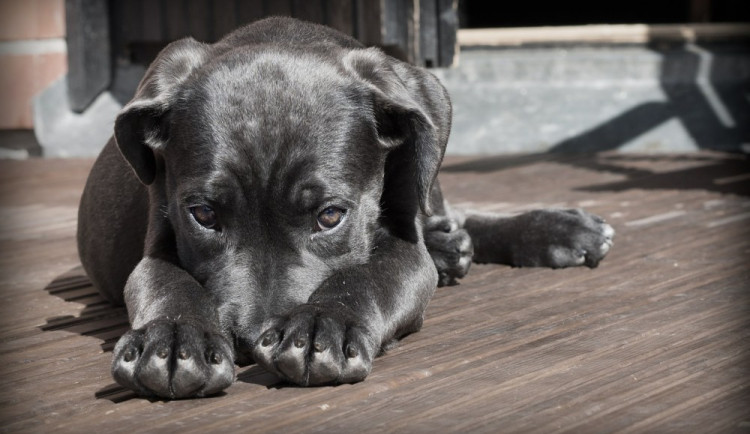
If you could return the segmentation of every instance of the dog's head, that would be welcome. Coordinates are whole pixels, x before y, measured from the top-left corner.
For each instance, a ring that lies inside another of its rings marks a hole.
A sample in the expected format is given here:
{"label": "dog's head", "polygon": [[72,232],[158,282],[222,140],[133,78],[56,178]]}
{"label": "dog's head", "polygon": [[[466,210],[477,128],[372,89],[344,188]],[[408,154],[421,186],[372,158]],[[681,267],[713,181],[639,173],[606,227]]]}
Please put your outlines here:
{"label": "dog's head", "polygon": [[234,47],[220,44],[205,45],[188,38],[169,45],[148,70],[134,98],[116,119],[115,136],[119,149],[142,182],[151,186],[152,212],[149,236],[162,238],[165,251],[148,253],[174,255],[181,266],[220,298],[219,305],[227,307],[226,326],[251,332],[264,318],[306,301],[309,295],[335,272],[367,261],[381,231],[389,231],[417,243],[421,238],[418,213],[428,212],[430,191],[442,158],[450,121],[450,105],[443,89],[431,74],[398,62],[374,49],[347,49],[325,45],[302,48],[261,45]]}

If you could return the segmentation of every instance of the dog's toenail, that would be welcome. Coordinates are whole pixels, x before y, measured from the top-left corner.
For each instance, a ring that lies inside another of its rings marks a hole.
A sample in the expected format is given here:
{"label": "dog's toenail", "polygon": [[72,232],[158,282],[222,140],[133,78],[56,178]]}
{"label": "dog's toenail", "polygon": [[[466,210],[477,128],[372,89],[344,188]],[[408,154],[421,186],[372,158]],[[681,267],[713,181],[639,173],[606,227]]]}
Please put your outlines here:
{"label": "dog's toenail", "polygon": [[161,349],[157,352],[157,356],[160,358],[164,359],[168,356],[168,352],[169,353],[167,349]]}
{"label": "dog's toenail", "polygon": [[347,357],[350,358],[354,358],[358,356],[358,352],[357,349],[351,346],[348,346],[346,352]]}
{"label": "dog's toenail", "polygon": [[304,338],[297,338],[294,343],[295,347],[300,348],[304,347],[306,344],[306,339]]}
{"label": "dog's toenail", "polygon": [[131,348],[124,353],[123,360],[126,362],[130,362],[134,360],[136,355],[136,354],[135,350]]}
{"label": "dog's toenail", "polygon": [[325,350],[325,346],[320,342],[315,342],[314,347],[315,351],[318,352],[322,352]]}
{"label": "dog's toenail", "polygon": [[217,365],[222,363],[223,359],[220,353],[213,352],[209,358],[211,363]]}
{"label": "dog's toenail", "polygon": [[272,334],[271,335],[270,333],[265,335],[261,343],[261,345],[265,347],[270,345],[274,342],[274,338]]}
{"label": "dog's toenail", "polygon": [[178,357],[182,360],[186,360],[190,357],[189,353],[185,350],[180,350],[178,354]]}

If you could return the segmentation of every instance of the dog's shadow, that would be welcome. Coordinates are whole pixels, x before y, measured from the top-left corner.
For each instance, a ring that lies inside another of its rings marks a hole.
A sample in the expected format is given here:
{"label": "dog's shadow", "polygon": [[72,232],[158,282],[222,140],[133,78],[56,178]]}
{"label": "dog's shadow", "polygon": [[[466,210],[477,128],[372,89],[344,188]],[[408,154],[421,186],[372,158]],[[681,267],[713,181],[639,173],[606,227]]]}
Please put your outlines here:
{"label": "dog's shadow", "polygon": [[[124,307],[114,306],[102,297],[92,284],[82,267],[78,266],[59,276],[43,289],[50,294],[68,302],[81,304],[83,307],[77,316],[70,315],[58,316],[47,318],[46,323],[39,327],[44,332],[62,330],[68,332],[100,339],[102,351],[109,353],[113,350],[117,341],[130,327],[128,323],[128,315]],[[107,399],[116,403],[137,397],[134,393],[118,384],[113,383],[98,390],[95,394],[96,399]]]}
{"label": "dog's shadow", "polygon": [[118,339],[129,329],[127,314],[124,307],[116,307],[100,296],[97,290],[86,275],[80,265],[59,276],[44,288],[49,294],[57,297],[67,302],[82,303],[83,307],[78,316],[67,315],[47,318],[45,325],[40,326],[41,331],[54,331],[61,330],[100,339],[102,351],[111,352]]}
{"label": "dog's shadow", "polygon": [[[114,306],[102,297],[86,275],[81,266],[77,266],[56,278],[43,289],[49,293],[65,301],[81,304],[83,307],[77,316],[68,315],[46,318],[46,324],[39,327],[42,331],[64,331],[99,339],[101,348],[105,352],[111,352],[119,339],[129,328],[127,313],[125,308]],[[96,399],[107,399],[116,403],[137,397],[133,392],[113,383],[104,387],[95,393]]]}

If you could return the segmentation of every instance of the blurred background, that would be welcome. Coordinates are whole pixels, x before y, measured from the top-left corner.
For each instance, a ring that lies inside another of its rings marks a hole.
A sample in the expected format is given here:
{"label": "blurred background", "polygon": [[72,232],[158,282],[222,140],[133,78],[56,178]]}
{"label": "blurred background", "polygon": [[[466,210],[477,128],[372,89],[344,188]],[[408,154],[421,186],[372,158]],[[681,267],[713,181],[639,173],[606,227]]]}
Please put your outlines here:
{"label": "blurred background", "polygon": [[450,154],[491,154],[544,152],[589,152],[611,150],[646,152],[681,152],[704,149],[750,153],[750,12],[746,0],[668,0],[648,2],[613,1],[607,2],[567,1],[389,0],[0,0],[0,158],[22,159],[38,157],[86,157],[96,155],[111,134],[115,114],[130,99],[147,65],[167,43],[188,35],[205,42],[214,41],[239,26],[270,15],[287,15],[332,26],[396,57],[430,69],[448,88],[454,104],[454,125],[448,150]]}

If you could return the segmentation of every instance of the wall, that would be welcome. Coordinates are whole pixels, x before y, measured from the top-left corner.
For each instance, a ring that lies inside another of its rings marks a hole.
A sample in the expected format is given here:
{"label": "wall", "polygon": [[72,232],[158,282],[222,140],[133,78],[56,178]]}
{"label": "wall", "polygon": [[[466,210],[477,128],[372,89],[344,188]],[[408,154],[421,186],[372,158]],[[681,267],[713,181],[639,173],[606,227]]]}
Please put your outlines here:
{"label": "wall", "polygon": [[0,0],[0,96],[0,130],[33,128],[33,122],[31,101],[34,96],[67,72],[67,53],[65,41],[65,13],[64,0]]}

